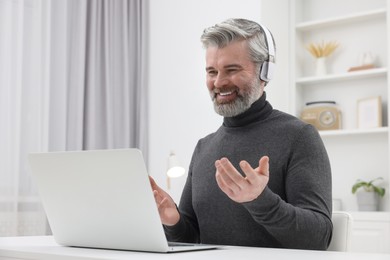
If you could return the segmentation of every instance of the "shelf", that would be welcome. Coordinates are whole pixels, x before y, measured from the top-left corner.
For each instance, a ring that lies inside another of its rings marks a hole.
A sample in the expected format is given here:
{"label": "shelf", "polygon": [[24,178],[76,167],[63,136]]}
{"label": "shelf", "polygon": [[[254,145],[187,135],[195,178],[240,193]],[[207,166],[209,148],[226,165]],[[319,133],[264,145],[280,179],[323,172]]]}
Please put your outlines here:
{"label": "shelf", "polygon": [[296,25],[296,30],[299,31],[309,31],[331,26],[339,26],[340,24],[344,24],[362,21],[378,18],[386,18],[386,9],[376,9],[378,10],[373,10],[365,12],[357,13],[349,15],[314,21],[303,22]]}
{"label": "shelf", "polygon": [[387,68],[373,68],[375,69],[370,69],[359,71],[348,72],[337,74],[332,74],[324,76],[320,76],[307,77],[299,78],[296,80],[296,84],[301,85],[306,85],[318,83],[326,83],[339,81],[344,80],[354,80],[373,77],[386,76],[387,72]]}
{"label": "shelf", "polygon": [[[390,67],[390,54],[388,41],[390,35],[388,18],[390,14],[389,1],[379,0],[370,1],[364,0],[358,0],[346,2],[336,0],[327,2],[304,0],[296,0],[291,3],[290,14],[290,58],[289,62],[291,82],[291,112],[298,115],[306,103],[311,101],[328,100],[336,100],[342,113],[342,129],[338,130],[318,131],[328,153],[332,171],[332,197],[341,201],[341,209],[351,214],[356,226],[352,235],[351,250],[364,251],[389,252],[390,197],[387,191],[380,205],[381,211],[375,211],[363,212],[359,211],[355,196],[350,192],[350,184],[359,179],[372,179],[381,175],[384,179],[384,187],[389,188],[390,172],[390,75],[388,71]],[[343,52],[329,63],[328,74],[322,75],[316,74],[315,59],[308,55],[303,47],[310,42],[320,42],[326,38],[335,39],[343,45]],[[361,129],[356,127],[360,115],[357,106],[357,100],[371,96],[381,96],[382,102],[381,108],[382,112],[383,127]],[[377,67],[357,71],[361,53],[373,51],[378,58]],[[352,65],[356,70],[347,72]],[[371,236],[368,244],[366,235]]]}
{"label": "shelf", "polygon": [[321,138],[322,137],[343,136],[354,136],[372,134],[387,134],[388,132],[388,127],[379,127],[381,128],[363,129],[336,130],[320,131]]}

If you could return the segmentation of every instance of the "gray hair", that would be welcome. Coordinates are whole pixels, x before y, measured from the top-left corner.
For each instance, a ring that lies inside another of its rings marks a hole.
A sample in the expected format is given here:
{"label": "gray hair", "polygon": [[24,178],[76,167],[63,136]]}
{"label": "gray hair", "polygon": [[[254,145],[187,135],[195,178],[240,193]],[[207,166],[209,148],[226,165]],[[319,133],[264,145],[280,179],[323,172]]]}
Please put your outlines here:
{"label": "gray hair", "polygon": [[216,25],[205,29],[201,37],[201,41],[203,45],[206,49],[211,46],[217,46],[218,48],[222,48],[232,42],[236,41],[245,40],[248,42],[249,52],[250,57],[252,61],[259,66],[269,59],[269,56],[267,44],[265,37],[265,34],[262,27],[257,23],[249,20],[243,19],[229,19]]}

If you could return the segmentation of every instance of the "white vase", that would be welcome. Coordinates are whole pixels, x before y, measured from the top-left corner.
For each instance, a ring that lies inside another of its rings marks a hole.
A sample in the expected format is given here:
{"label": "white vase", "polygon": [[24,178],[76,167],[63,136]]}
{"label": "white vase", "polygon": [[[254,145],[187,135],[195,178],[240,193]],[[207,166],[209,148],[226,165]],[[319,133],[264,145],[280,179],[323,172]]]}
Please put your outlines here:
{"label": "white vase", "polygon": [[358,206],[359,211],[378,211],[379,205],[379,195],[375,192],[369,192],[361,191],[356,193],[357,196]]}
{"label": "white vase", "polygon": [[323,76],[327,74],[326,59],[326,57],[320,57],[316,59],[316,76]]}

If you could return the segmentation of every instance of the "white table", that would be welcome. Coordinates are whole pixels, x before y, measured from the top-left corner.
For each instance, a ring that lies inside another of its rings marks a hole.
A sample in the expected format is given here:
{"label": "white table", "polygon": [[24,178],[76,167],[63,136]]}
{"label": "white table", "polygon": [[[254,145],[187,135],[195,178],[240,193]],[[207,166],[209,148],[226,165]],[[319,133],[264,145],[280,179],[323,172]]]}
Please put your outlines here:
{"label": "white table", "polygon": [[126,251],[93,249],[81,248],[58,246],[51,236],[30,237],[6,237],[0,238],[0,260],[35,259],[48,259],[53,260],[76,259],[80,260],[85,259],[95,260],[102,259],[110,260],[135,259],[139,259],[152,260],[156,259],[183,260],[206,260],[210,259],[217,260],[238,260],[243,259],[248,260],[252,259],[283,260],[287,259],[292,260],[331,260],[335,259],[350,260],[390,260],[390,254],[349,253],[339,252],[300,250],[280,249],[241,247],[224,247],[220,249],[203,251],[164,254],[162,253],[151,253]]}

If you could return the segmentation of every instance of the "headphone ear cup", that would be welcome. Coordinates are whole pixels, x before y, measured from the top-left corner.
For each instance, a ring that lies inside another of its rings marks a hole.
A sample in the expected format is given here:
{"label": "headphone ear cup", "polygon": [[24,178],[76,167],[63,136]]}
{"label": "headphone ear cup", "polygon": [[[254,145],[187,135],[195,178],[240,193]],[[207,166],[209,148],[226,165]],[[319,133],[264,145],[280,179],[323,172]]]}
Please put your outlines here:
{"label": "headphone ear cup", "polygon": [[275,66],[274,60],[275,54],[275,47],[273,41],[272,35],[271,34],[267,28],[260,25],[260,26],[264,33],[268,51],[268,60],[262,64],[260,71],[260,79],[268,83],[273,77],[274,70]]}
{"label": "headphone ear cup", "polygon": [[267,62],[262,63],[264,64],[262,64],[260,72],[260,79],[266,82],[268,82],[272,79],[274,70],[274,63],[265,61]]}

